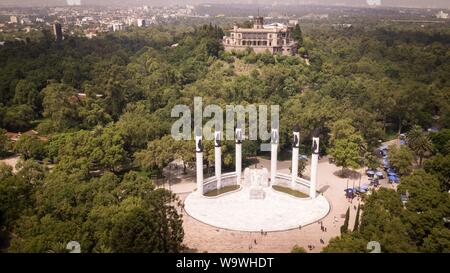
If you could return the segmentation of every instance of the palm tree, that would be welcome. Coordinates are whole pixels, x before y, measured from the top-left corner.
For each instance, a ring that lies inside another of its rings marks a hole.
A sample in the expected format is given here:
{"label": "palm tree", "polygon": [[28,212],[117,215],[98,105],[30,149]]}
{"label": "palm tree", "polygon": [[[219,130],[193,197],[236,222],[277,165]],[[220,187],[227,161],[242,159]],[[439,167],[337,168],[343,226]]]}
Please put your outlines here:
{"label": "palm tree", "polygon": [[416,125],[408,132],[407,139],[408,145],[414,153],[419,160],[418,165],[422,166],[423,159],[427,153],[433,152],[434,148],[432,141],[427,134],[427,133],[423,131],[421,127]]}
{"label": "palm tree", "polygon": [[53,242],[51,243],[50,244],[49,249],[45,252],[50,253],[68,253],[69,251],[69,249],[67,249],[67,244],[62,242]]}

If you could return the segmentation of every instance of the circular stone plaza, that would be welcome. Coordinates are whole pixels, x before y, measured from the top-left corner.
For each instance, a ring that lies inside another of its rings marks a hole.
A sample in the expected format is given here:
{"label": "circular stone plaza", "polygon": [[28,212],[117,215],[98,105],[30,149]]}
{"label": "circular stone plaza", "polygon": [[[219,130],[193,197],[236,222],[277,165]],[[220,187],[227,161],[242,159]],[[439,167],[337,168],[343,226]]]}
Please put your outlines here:
{"label": "circular stone plaza", "polygon": [[[350,210],[349,228],[353,228],[359,200],[347,199],[344,193],[348,187],[355,187],[359,183],[369,183],[368,177],[359,176],[359,180],[343,178],[337,175],[341,169],[333,164],[325,157],[319,159],[319,138],[313,137],[313,152],[303,173],[309,179],[297,178],[299,153],[299,131],[294,129],[293,135],[292,158],[282,158],[277,161],[278,135],[277,130],[272,131],[271,152],[270,159],[258,157],[257,167],[242,170],[242,139],[240,129],[236,129],[235,169],[232,173],[221,173],[221,153],[220,132],[215,132],[215,174],[211,177],[203,179],[203,146],[201,137],[196,137],[196,171],[188,170],[187,174],[182,173],[183,165],[181,161],[172,162],[164,171],[169,180],[168,188],[178,196],[182,202],[181,211],[183,215],[184,244],[190,252],[236,252],[240,253],[251,252],[261,253],[268,252],[290,252],[295,245],[301,246],[309,252],[320,252],[330,239],[340,235],[340,228],[344,222],[346,211]],[[380,181],[382,187],[393,187],[385,179]]]}
{"label": "circular stone plaza", "polygon": [[325,217],[330,212],[330,205],[326,197],[316,191],[319,150],[319,138],[314,136],[310,172],[310,181],[297,177],[299,156],[299,130],[294,128],[293,139],[291,174],[279,173],[277,169],[278,129],[273,129],[271,133],[271,149],[270,170],[263,168],[245,169],[242,173],[242,136],[241,129],[237,128],[236,133],[235,173],[221,173],[221,132],[215,132],[215,176],[203,180],[203,148],[201,135],[196,137],[196,189],[184,199],[184,209],[187,215],[199,222],[212,227],[230,231],[267,233],[298,229],[319,221]]}

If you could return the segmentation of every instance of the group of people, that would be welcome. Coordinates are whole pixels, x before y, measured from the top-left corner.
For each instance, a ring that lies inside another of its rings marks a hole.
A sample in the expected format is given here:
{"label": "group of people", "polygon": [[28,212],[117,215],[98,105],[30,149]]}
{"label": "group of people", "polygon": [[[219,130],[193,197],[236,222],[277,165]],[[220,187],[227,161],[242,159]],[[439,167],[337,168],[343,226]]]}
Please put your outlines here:
{"label": "group of people", "polygon": [[[258,240],[254,239],[250,242],[249,247],[249,252],[253,247],[253,245],[257,245],[257,241]],[[262,237],[263,236],[267,236],[268,233],[261,229],[260,233]]]}
{"label": "group of people", "polygon": [[322,221],[317,222],[321,225],[321,231],[323,232],[327,232],[327,228],[324,226]]}
{"label": "group of people", "polygon": [[[254,245],[257,245],[257,241],[256,239],[252,239],[248,248],[250,252],[251,248],[252,250]],[[319,221],[318,224],[320,224],[321,231],[323,232],[327,232],[327,227],[324,226],[323,221]],[[314,250],[315,249],[315,245],[311,244],[310,243],[307,247],[309,250],[310,251]],[[267,236],[268,233],[261,229],[260,234],[262,236]],[[335,216],[333,220],[333,224],[336,224],[338,221],[337,217]],[[325,244],[325,242],[323,238],[319,238],[321,239],[319,240],[321,244]],[[302,228],[302,226],[300,224],[298,228],[300,231]]]}
{"label": "group of people", "polygon": [[[321,231],[323,232],[327,232],[327,228],[324,226],[322,221],[319,221],[319,223],[321,226]],[[320,241],[321,244],[325,244],[324,240],[321,238]]]}

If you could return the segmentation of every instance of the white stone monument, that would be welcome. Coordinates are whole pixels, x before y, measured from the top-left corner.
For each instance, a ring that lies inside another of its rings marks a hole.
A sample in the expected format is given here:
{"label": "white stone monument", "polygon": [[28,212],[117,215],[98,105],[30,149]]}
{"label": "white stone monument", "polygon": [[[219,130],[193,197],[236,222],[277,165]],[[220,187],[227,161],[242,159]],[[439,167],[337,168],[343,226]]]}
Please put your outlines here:
{"label": "white stone monument", "polygon": [[309,194],[312,199],[316,198],[317,175],[318,164],[319,152],[319,133],[315,131],[313,139],[312,152],[311,170],[310,187],[310,194]]}
{"label": "white stone monument", "polygon": [[222,188],[221,177],[222,177],[221,168],[221,132],[216,130],[215,135],[215,173],[217,184],[217,188],[218,190]]}
{"label": "white stone monument", "polygon": [[249,188],[249,198],[252,199],[264,199],[265,195],[264,188],[266,188],[270,186],[269,179],[269,173],[267,169],[252,169],[246,168],[244,172],[244,185]]}
{"label": "white stone monument", "polygon": [[278,144],[279,140],[278,129],[272,129],[271,136],[271,168],[270,172],[271,184],[274,185],[276,184],[277,166],[277,162]]}
{"label": "white stone monument", "polygon": [[202,137],[200,133],[195,137],[196,149],[196,171],[197,193],[202,196],[203,196],[203,149]]}
{"label": "white stone monument", "polygon": [[242,162],[242,142],[243,138],[242,134],[242,130],[239,125],[238,127],[235,134],[236,134],[235,139],[236,137],[235,162],[236,160],[235,164],[236,164],[235,168],[237,176],[237,185],[239,185],[241,184]]}
{"label": "white stone monument", "polygon": [[297,177],[298,177],[298,170],[299,152],[300,134],[298,126],[295,126],[294,130],[293,131],[293,135],[294,137],[292,147],[293,147],[292,156],[292,160],[291,177],[292,175],[291,182],[291,186],[294,190],[295,189]]}

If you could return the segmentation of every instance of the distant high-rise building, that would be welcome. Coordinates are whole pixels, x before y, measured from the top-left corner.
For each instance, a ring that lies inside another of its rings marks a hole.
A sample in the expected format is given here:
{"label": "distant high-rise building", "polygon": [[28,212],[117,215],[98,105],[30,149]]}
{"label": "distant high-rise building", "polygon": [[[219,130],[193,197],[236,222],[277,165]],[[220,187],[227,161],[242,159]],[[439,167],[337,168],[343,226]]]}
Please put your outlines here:
{"label": "distant high-rise building", "polygon": [[62,41],[63,38],[62,27],[60,23],[56,22],[56,24],[55,22],[53,26],[53,30],[55,37],[56,41],[58,42]]}
{"label": "distant high-rise building", "polygon": [[66,0],[67,5],[72,6],[80,6],[81,4],[81,0]]}
{"label": "distant high-rise building", "polygon": [[370,6],[374,7],[381,6],[382,2],[381,4],[381,0],[366,0],[367,4]]}
{"label": "distant high-rise building", "polygon": [[32,23],[30,19],[28,18],[22,18],[20,21],[22,25],[31,24]]}
{"label": "distant high-rise building", "polygon": [[137,19],[137,26],[140,27],[145,27],[146,26],[146,22],[145,19]]}
{"label": "distant high-rise building", "polygon": [[112,23],[112,28],[114,32],[124,30],[124,24],[120,23],[114,23],[113,25]]}
{"label": "distant high-rise building", "polygon": [[10,16],[10,23],[13,24],[17,24],[18,23],[18,19],[17,16]]}
{"label": "distant high-rise building", "polygon": [[441,10],[440,12],[436,14],[436,17],[439,19],[449,19],[449,14],[444,12],[444,11]]}

